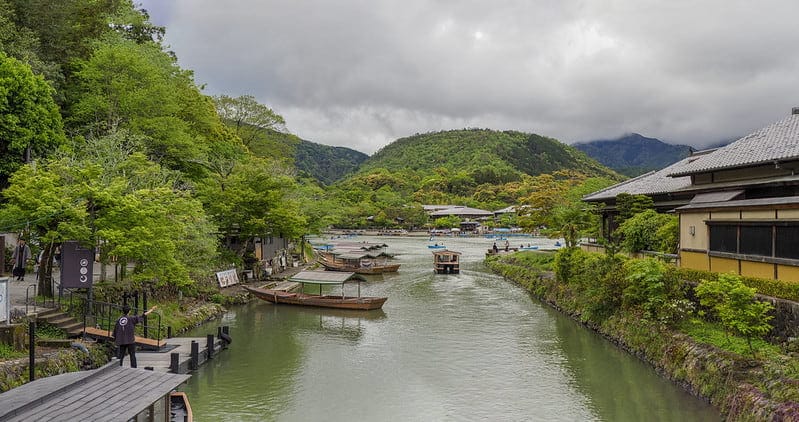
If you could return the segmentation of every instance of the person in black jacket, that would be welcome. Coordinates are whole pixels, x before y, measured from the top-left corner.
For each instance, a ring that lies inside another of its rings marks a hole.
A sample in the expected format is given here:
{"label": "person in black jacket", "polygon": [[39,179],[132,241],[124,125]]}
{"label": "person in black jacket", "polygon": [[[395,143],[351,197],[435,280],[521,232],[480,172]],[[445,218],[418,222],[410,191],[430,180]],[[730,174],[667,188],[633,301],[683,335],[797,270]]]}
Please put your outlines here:
{"label": "person in black jacket", "polygon": [[122,308],[123,315],[117,320],[113,334],[118,351],[118,356],[121,367],[126,353],[130,354],[131,367],[136,369],[137,363],[135,353],[135,325],[143,321],[144,317],[157,308],[154,306],[140,316],[127,316],[130,311],[130,307],[126,305]]}

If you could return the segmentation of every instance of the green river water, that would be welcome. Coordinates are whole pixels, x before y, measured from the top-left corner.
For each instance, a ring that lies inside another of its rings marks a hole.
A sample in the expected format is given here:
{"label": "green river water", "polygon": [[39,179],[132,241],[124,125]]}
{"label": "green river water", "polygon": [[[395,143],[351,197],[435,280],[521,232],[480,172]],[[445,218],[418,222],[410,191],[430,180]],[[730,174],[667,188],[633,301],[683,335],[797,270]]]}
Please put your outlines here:
{"label": "green river water", "polygon": [[[372,277],[362,286],[362,295],[389,296],[382,310],[365,312],[316,309],[257,302],[234,308],[220,319],[187,334],[194,337],[216,332],[217,325],[228,325],[233,342],[230,347],[194,372],[186,387],[197,421],[636,421],[720,421],[720,416],[714,409],[667,380],[660,378],[652,368],[534,298],[521,288],[489,272],[481,262],[494,241],[481,238],[439,238],[449,249],[464,252],[459,275],[435,275],[432,270],[432,255],[427,238],[389,237],[360,237],[352,240],[385,242],[402,266],[398,273]],[[510,238],[513,243],[552,245],[550,239]]]}

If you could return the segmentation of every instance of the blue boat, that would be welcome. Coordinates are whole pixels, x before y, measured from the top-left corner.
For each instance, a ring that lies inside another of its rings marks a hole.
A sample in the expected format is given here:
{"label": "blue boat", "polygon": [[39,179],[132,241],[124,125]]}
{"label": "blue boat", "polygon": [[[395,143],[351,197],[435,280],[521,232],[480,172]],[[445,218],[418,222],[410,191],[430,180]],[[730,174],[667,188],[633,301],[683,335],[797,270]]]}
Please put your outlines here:
{"label": "blue boat", "polygon": [[428,245],[427,247],[431,249],[447,248],[446,247],[446,246],[442,244],[441,245],[437,244],[433,244],[435,245]]}

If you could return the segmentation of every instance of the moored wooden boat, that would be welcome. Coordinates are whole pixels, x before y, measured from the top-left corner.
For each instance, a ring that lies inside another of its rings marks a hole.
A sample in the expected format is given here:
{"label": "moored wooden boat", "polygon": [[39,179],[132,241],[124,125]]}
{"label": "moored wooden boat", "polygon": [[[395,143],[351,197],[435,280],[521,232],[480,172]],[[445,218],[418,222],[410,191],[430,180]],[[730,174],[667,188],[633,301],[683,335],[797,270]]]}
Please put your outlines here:
{"label": "moored wooden boat", "polygon": [[183,392],[172,392],[170,395],[170,422],[193,422],[193,417],[192,410],[187,395]]}
{"label": "moored wooden boat", "polygon": [[[320,288],[320,294],[312,294],[296,292],[288,292],[277,290],[243,286],[248,291],[260,299],[277,304],[284,304],[341,309],[362,310],[372,310],[381,308],[388,297],[370,297],[360,296],[360,282],[365,280],[354,273],[329,273],[322,271],[302,271],[288,280],[306,284],[318,284]],[[342,295],[321,294],[321,285],[342,285]],[[358,296],[348,296],[344,294],[344,284],[351,281],[358,282]]]}
{"label": "moored wooden boat", "polygon": [[355,252],[351,251],[340,253],[334,251],[318,252],[318,262],[328,270],[333,271],[353,272],[359,274],[379,274],[398,271],[401,264],[394,264],[388,263],[388,257],[385,253]]}

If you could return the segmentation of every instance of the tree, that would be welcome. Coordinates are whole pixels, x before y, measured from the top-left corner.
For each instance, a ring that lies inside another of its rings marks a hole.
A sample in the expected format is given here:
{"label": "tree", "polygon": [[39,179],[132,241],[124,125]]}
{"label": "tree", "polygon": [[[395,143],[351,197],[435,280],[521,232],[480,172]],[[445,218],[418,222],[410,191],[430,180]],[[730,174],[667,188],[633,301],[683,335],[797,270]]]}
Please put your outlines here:
{"label": "tree", "polygon": [[194,180],[202,177],[206,171],[207,155],[212,143],[229,141],[209,97],[201,94],[194,83],[192,73],[179,68],[175,59],[153,43],[138,43],[127,40],[114,40],[97,46],[90,59],[82,63],[75,75],[78,82],[70,118],[68,122],[71,129],[87,137],[100,137],[124,129],[135,135],[143,136],[143,145],[148,158],[167,168],[179,170]]}
{"label": "tree", "polygon": [[41,76],[34,75],[29,66],[0,52],[0,189],[7,186],[9,176],[24,164],[53,152],[60,145],[65,142],[60,113],[52,97],[53,91]]}
{"label": "tree", "polygon": [[739,334],[746,338],[750,350],[754,355],[754,351],[751,341],[753,337],[761,337],[770,331],[772,327],[768,322],[773,318],[769,314],[773,307],[770,303],[754,299],[756,289],[745,286],[739,275],[730,274],[719,274],[716,279],[702,280],[696,288],[696,293],[700,300],[700,304],[710,308],[719,319],[722,325],[727,331]]}
{"label": "tree", "polygon": [[216,174],[210,176],[198,185],[198,193],[213,220],[224,233],[230,247],[234,236],[244,240],[236,253],[243,256],[249,241],[256,237],[270,235],[291,238],[298,238],[306,232],[308,224],[300,208],[300,202],[291,196],[296,189],[296,183],[290,170],[276,161],[249,156],[236,164],[230,174],[226,176]]}
{"label": "tree", "polygon": [[221,119],[232,128],[234,132],[248,149],[255,139],[263,136],[264,130],[271,130],[282,132],[286,131],[284,118],[268,107],[257,102],[253,96],[247,95],[234,98],[224,95],[214,97],[215,108]]}
{"label": "tree", "polygon": [[[1,192],[6,202],[0,210],[0,221],[3,227],[27,231],[46,250],[41,263],[50,263],[54,245],[68,239],[73,239],[89,243],[91,233],[87,203],[82,194],[80,183],[73,184],[74,181],[93,177],[91,172],[71,171],[67,162],[58,161],[49,166],[41,165],[25,165],[11,176],[9,187]],[[50,282],[50,269],[42,264],[38,289],[41,295],[52,296],[52,286]]]}
{"label": "tree", "polygon": [[619,214],[616,220],[616,224],[621,224],[628,219],[648,209],[654,208],[654,203],[651,197],[644,195],[633,195],[626,193],[622,193],[616,196],[616,204]]}
{"label": "tree", "polygon": [[[622,248],[628,252],[651,251],[658,251],[668,253],[673,253],[672,244],[674,235],[673,231],[676,226],[677,216],[658,213],[652,209],[648,209],[635,215],[623,222],[617,231],[622,234]],[[660,249],[665,246],[670,248],[666,250]]]}

